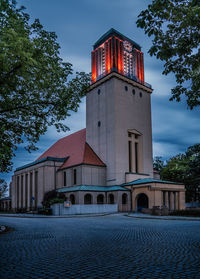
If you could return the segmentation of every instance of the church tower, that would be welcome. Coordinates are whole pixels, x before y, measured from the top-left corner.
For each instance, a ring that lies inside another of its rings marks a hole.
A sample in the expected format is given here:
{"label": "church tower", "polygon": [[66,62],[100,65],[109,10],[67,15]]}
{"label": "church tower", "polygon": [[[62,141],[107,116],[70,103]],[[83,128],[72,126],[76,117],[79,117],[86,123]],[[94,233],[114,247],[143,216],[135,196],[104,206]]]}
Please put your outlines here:
{"label": "church tower", "polygon": [[106,181],[107,185],[116,185],[142,178],[153,178],[152,150],[152,136],[151,113],[151,96],[152,90],[151,86],[144,81],[144,71],[143,54],[139,45],[114,29],[111,29],[95,43],[92,53],[92,76],[91,85],[86,98],[86,141],[107,166],[107,174]]}

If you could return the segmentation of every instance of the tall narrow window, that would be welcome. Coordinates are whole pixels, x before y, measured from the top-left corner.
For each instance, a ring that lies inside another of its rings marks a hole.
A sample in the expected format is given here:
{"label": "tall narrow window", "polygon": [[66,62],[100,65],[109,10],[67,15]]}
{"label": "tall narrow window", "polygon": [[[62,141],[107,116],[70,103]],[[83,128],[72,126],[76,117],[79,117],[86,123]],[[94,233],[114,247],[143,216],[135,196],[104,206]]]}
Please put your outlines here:
{"label": "tall narrow window", "polygon": [[138,144],[139,143],[135,142],[135,172],[138,173]]}
{"label": "tall narrow window", "polygon": [[29,195],[30,201],[30,208],[32,208],[32,193],[33,195],[32,190],[32,173],[30,173],[30,197]]}
{"label": "tall narrow window", "polygon": [[29,207],[28,206],[28,174],[26,174],[25,177],[25,208]]}
{"label": "tall narrow window", "polygon": [[132,141],[128,141],[129,155],[129,172],[132,172]]}
{"label": "tall narrow window", "polygon": [[77,182],[77,173],[75,168],[73,171],[73,176],[74,184],[78,183]]}
{"label": "tall narrow window", "polygon": [[128,152],[127,156],[129,161],[129,172],[140,173],[144,172],[143,171],[143,155],[142,150],[143,152],[142,145],[142,134],[135,130],[128,130]]}
{"label": "tall narrow window", "polygon": [[67,184],[66,176],[66,172],[64,170],[63,177],[63,183],[65,187]]}
{"label": "tall narrow window", "polygon": [[17,178],[17,208],[19,208],[19,175]]}
{"label": "tall narrow window", "polygon": [[36,171],[35,174],[35,208],[37,208],[37,204],[38,194],[38,171]]}
{"label": "tall narrow window", "polygon": [[21,208],[23,208],[23,191],[24,193],[23,188],[23,175],[21,175]]}

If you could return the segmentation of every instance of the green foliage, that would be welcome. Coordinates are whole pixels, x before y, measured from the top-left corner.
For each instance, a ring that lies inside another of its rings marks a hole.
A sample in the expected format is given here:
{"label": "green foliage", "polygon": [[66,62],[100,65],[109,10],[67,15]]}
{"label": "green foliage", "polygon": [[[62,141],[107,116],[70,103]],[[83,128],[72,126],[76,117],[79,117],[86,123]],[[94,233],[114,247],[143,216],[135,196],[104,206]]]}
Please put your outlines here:
{"label": "green foliage", "polygon": [[156,156],[155,158],[154,156],[153,163],[153,169],[154,169],[160,172],[163,168],[164,166],[164,160],[163,162],[162,157],[158,156]]}
{"label": "green foliage", "polygon": [[49,205],[52,205],[58,203],[64,203],[65,199],[66,198],[53,198],[55,199],[51,199],[49,203],[51,204]]}
{"label": "green foliage", "polygon": [[189,170],[189,166],[188,163],[189,163],[188,159],[185,154],[179,154],[175,156],[168,160],[166,166],[162,169],[160,173],[161,179],[178,182],[183,183],[185,184],[188,174]]}
{"label": "green foliage", "polygon": [[152,42],[152,46],[149,50],[150,55],[154,55],[161,60],[165,61],[163,74],[167,75],[171,72],[175,74],[177,85],[176,87],[172,89],[172,96],[170,100],[181,101],[181,95],[185,95],[187,99],[188,108],[192,109],[196,106],[200,105],[200,45],[200,1],[194,0],[153,0],[146,10],[142,11],[138,17],[137,26],[145,30],[145,32],[149,37],[153,37]]}
{"label": "green foliage", "polygon": [[18,145],[25,141],[28,143],[26,147],[27,151],[36,150],[35,144],[39,139],[47,130],[48,126],[54,125],[58,131],[65,131],[69,128],[61,122],[73,111],[77,111],[81,99],[86,93],[90,79],[90,75],[82,72],[70,77],[73,72],[71,63],[63,62],[59,52],[60,47],[57,41],[57,35],[53,32],[49,32],[44,30],[37,18],[31,25],[29,22],[29,15],[24,12],[24,7],[17,9],[15,1],[7,0],[1,0],[0,3],[0,172],[10,171],[12,166],[12,158]]}
{"label": "green foliage", "polygon": [[5,196],[8,190],[8,186],[5,180],[1,179],[0,180],[0,198],[6,197]]}
{"label": "green foliage", "polygon": [[196,144],[194,145],[189,147],[185,154],[179,154],[174,157],[173,157],[167,161],[167,163],[163,168],[160,173],[161,179],[166,180],[183,183],[186,187],[186,201],[190,202],[193,201],[200,201],[200,144]]}
{"label": "green foliage", "polygon": [[65,199],[65,197],[64,193],[59,193],[55,190],[51,190],[51,191],[45,193],[44,195],[43,202],[42,201],[43,206],[47,208],[51,205],[55,203],[63,203]]}

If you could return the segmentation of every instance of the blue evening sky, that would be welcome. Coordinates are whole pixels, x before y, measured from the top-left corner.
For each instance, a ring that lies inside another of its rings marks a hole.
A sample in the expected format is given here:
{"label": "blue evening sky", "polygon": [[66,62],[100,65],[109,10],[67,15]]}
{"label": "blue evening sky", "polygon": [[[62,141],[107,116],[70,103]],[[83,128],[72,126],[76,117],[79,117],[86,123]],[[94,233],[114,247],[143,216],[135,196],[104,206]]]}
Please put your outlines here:
{"label": "blue evening sky", "polygon": [[[99,1],[89,0],[18,0],[18,5],[23,5],[27,8],[26,12],[31,16],[31,21],[38,17],[46,30],[56,32],[61,49],[60,52],[64,61],[72,63],[75,71],[80,71],[91,72],[91,66],[90,54],[94,43],[106,32],[111,28],[114,28],[142,46],[142,50],[144,54],[145,81],[151,84],[154,90],[152,96],[152,116],[153,138],[153,156],[161,156],[165,159],[182,152],[186,151],[187,147],[196,143],[200,142],[199,108],[192,111],[189,110],[184,100],[179,103],[169,101],[170,93],[170,89],[176,84],[173,75],[165,76],[162,75],[163,63],[148,54],[148,50],[151,44],[151,40],[145,35],[143,30],[136,28],[137,15],[152,1],[146,0],[103,0]],[[65,122],[70,127],[70,131],[66,133],[57,133],[55,127],[50,127],[45,135],[41,137],[37,145],[40,150],[30,153],[24,150],[23,145],[19,146],[16,156],[13,160],[14,164],[13,171],[8,174],[1,174],[1,177],[6,179],[9,183],[14,170],[18,167],[31,162],[35,160],[58,139],[69,134],[85,127],[85,99],[83,99],[78,112],[71,115]]]}

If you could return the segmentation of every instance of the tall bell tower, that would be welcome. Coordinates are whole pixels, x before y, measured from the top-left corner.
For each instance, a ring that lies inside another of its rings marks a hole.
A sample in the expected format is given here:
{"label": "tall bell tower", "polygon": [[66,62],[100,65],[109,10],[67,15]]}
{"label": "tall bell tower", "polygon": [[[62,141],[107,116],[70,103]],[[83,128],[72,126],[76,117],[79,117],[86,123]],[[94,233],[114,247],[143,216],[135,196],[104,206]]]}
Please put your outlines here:
{"label": "tall bell tower", "polygon": [[139,45],[114,29],[111,29],[95,43],[92,53],[92,76],[91,85],[86,98],[86,140],[88,143],[107,166],[107,185],[116,185],[146,177],[153,178],[152,150],[152,136],[151,113],[151,96],[152,90],[151,86],[144,81],[144,71],[143,54]]}

